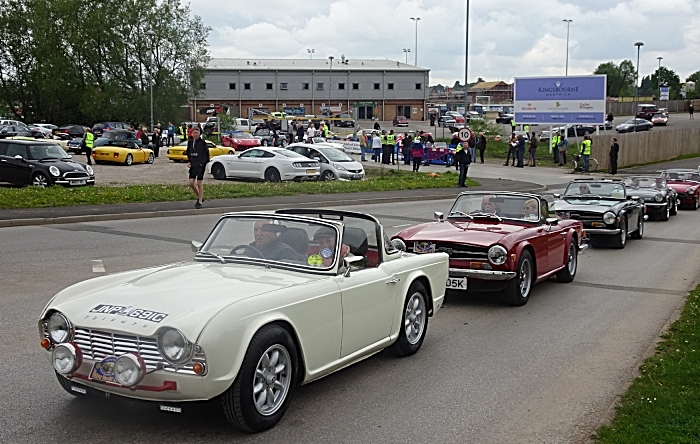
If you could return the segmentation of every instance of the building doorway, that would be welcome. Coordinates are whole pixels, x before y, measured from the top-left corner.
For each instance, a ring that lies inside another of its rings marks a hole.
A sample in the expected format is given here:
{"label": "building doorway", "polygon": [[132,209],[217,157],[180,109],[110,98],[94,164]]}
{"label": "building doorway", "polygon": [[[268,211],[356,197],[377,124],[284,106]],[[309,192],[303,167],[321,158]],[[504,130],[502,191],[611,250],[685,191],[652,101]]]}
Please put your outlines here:
{"label": "building doorway", "polygon": [[411,107],[409,106],[398,105],[396,108],[396,116],[403,116],[407,118],[405,119],[411,119]]}
{"label": "building doorway", "polygon": [[374,107],[372,106],[359,106],[357,107],[358,111],[358,119],[363,120],[365,119],[368,120],[372,119],[374,116]]}

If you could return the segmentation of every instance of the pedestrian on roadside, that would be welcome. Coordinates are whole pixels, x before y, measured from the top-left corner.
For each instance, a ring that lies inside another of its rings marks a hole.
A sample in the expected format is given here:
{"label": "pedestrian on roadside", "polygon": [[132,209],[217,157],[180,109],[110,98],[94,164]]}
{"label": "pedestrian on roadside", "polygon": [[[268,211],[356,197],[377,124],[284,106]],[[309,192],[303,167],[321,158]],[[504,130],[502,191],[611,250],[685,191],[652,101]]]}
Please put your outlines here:
{"label": "pedestrian on roadside", "polygon": [[398,154],[395,153],[396,149],[396,136],[392,128],[387,136],[387,143],[390,147],[390,157],[391,165],[395,165],[395,160],[398,160]]}
{"label": "pedestrian on roadside", "polygon": [[413,141],[412,136],[407,133],[404,133],[404,137],[401,144],[402,146],[402,151],[403,161],[405,165],[411,165],[411,148]]}
{"label": "pedestrian on roadside", "polygon": [[154,131],[152,135],[152,148],[154,152],[154,157],[157,158],[159,157],[159,151],[161,142],[161,138],[159,128],[154,128]]}
{"label": "pedestrian on roadside", "polygon": [[83,143],[83,148],[85,152],[86,156],[86,162],[88,165],[92,165],[92,151],[94,144],[94,136],[92,133],[91,128],[87,127],[84,134]]}
{"label": "pedestrian on roadside", "polygon": [[380,137],[382,144],[382,153],[381,160],[382,164],[389,164],[390,153],[390,149],[389,149],[387,137],[386,130],[382,130],[382,133]]}
{"label": "pedestrian on roadside", "polygon": [[472,134],[467,143],[470,156],[472,162],[476,162],[476,150],[477,142],[476,137],[473,133],[469,133]]}
{"label": "pedestrian on roadside", "polygon": [[436,117],[434,112],[432,112],[429,114],[430,120],[430,127],[435,126],[435,123]]}
{"label": "pedestrian on roadside", "polygon": [[192,136],[193,126],[192,124],[188,124],[187,129],[187,137],[189,140]]}
{"label": "pedestrian on roadside", "polygon": [[413,141],[411,147],[411,155],[413,162],[413,172],[419,172],[419,167],[421,163],[424,150],[424,146],[420,138],[416,137]]}
{"label": "pedestrian on roadside", "polygon": [[526,149],[526,145],[525,140],[522,134],[518,134],[516,140],[517,144],[517,148],[516,152],[517,156],[517,168],[524,168],[524,156]]}
{"label": "pedestrian on roadside", "polygon": [[173,122],[168,122],[167,133],[166,145],[169,147],[175,145],[174,139],[175,135],[175,126],[171,123]]}
{"label": "pedestrian on roadside", "polygon": [[561,131],[560,140],[557,146],[559,155],[559,161],[558,166],[562,166],[566,164],[566,152],[568,148],[569,142],[565,131]]}
{"label": "pedestrian on roadside", "polygon": [[514,117],[513,117],[510,122],[512,131],[512,134],[514,134],[516,130],[516,123]]}
{"label": "pedestrian on roadside", "polygon": [[554,165],[559,163],[559,154],[558,145],[561,140],[561,139],[558,132],[553,135],[550,134],[551,149],[553,154],[553,161]]}
{"label": "pedestrian on roadside", "polygon": [[[450,145],[454,145],[455,149],[461,144],[461,142],[458,137],[458,132],[454,132],[456,133],[453,133],[452,138],[450,142]],[[455,160],[454,162],[455,170],[459,172],[459,165]],[[446,161],[445,164],[446,168],[449,168],[451,165],[449,161]]]}
{"label": "pedestrian on roadside", "polygon": [[517,142],[514,134],[512,134],[508,143],[508,149],[506,162],[502,165],[504,166],[508,166],[510,160],[512,155],[512,166],[515,166],[516,158],[516,152]]}
{"label": "pedestrian on roadside", "polygon": [[140,139],[142,144],[142,148],[147,148],[149,145],[149,140],[148,136],[146,132],[146,128],[144,127],[142,127],[140,131]]}
{"label": "pedestrian on roadside", "polygon": [[536,167],[536,152],[539,144],[539,140],[537,137],[535,132],[532,132],[529,143],[529,152],[528,165],[532,167]]}
{"label": "pedestrian on roadside", "polygon": [[614,176],[617,172],[617,166],[619,150],[620,148],[616,138],[613,138],[610,150],[610,173]]}
{"label": "pedestrian on roadside", "polygon": [[188,141],[186,153],[188,159],[189,177],[189,186],[194,191],[197,196],[197,201],[195,205],[197,209],[201,208],[203,203],[203,178],[206,166],[209,161],[209,151],[204,140],[199,137],[201,133],[199,128],[194,128],[192,136]]}
{"label": "pedestrian on roadside", "polygon": [[360,147],[361,153],[361,160],[362,162],[366,161],[366,156],[365,152],[367,148],[368,140],[366,133],[363,129],[361,131],[358,138],[359,138]]}
{"label": "pedestrian on roadside", "polygon": [[141,138],[141,127],[140,127],[136,130],[135,137],[140,140]]}
{"label": "pedestrian on roadside", "polygon": [[690,119],[694,119],[694,107],[692,102],[690,102],[688,107],[689,115]]}
{"label": "pedestrian on roadside", "polygon": [[380,125],[377,120],[376,122],[375,120],[374,126],[374,130],[381,130]]}
{"label": "pedestrian on roadside", "polygon": [[471,163],[471,156],[468,150],[464,147],[465,144],[460,143],[457,147],[455,153],[455,161],[459,167],[459,172],[458,187],[466,187],[466,181],[468,168]]}
{"label": "pedestrian on roadside", "polygon": [[588,174],[589,170],[589,160],[591,152],[592,143],[590,135],[585,135],[580,147],[580,152],[583,162],[583,172]]}
{"label": "pedestrian on roadside", "polygon": [[[477,142],[477,146],[479,153],[481,165],[482,164],[484,163],[484,155],[487,143],[487,140],[482,131],[481,133],[480,131]],[[476,158],[472,160],[474,161],[472,162],[476,162]]]}
{"label": "pedestrian on roadside", "polygon": [[305,131],[301,122],[298,122],[296,128],[296,137],[298,142],[303,142],[305,138]]}
{"label": "pedestrian on roadside", "polygon": [[182,140],[180,141],[186,141],[188,137],[187,128],[184,122],[180,126],[180,136]]}
{"label": "pedestrian on roadside", "polygon": [[375,162],[379,162],[380,161],[380,157],[382,150],[382,140],[378,133],[375,131],[373,134],[372,144],[373,154],[372,158]]}
{"label": "pedestrian on roadside", "polygon": [[315,136],[315,127],[313,122],[309,121],[307,130],[306,134],[307,138],[307,143],[313,143],[313,139]]}

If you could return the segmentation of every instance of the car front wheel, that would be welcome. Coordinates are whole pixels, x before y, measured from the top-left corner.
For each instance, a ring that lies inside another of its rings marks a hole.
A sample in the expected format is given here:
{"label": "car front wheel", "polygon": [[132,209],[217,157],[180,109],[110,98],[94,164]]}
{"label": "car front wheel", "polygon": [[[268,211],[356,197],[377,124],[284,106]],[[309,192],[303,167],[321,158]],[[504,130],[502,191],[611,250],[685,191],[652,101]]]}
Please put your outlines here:
{"label": "car front wheel", "polygon": [[[639,220],[637,229],[630,236],[634,239],[642,239],[644,232],[644,224],[643,215]],[[664,220],[668,220],[668,216],[666,212],[666,219],[661,219]]]}
{"label": "car front wheel", "polygon": [[335,175],[332,171],[328,170],[327,170],[322,174],[321,179],[321,180],[326,181],[331,181],[336,179]]}
{"label": "car front wheel", "polygon": [[36,187],[43,188],[50,186],[50,183],[48,178],[44,173],[38,172],[33,176],[31,181],[31,185]]}
{"label": "car front wheel", "polygon": [[426,336],[428,323],[427,302],[427,291],[422,283],[416,281],[411,284],[406,297],[403,309],[402,323],[399,328],[399,335],[396,341],[392,346],[392,351],[397,355],[402,357],[411,355],[417,352],[420,348]]}
{"label": "car front wheel", "polygon": [[668,221],[670,216],[670,203],[667,202],[664,208],[659,217],[661,221]]}
{"label": "car front wheel", "polygon": [[567,253],[567,262],[565,267],[560,271],[556,275],[557,281],[567,283],[573,281],[576,274],[577,269],[578,253],[578,249],[576,243],[576,239],[572,236]]}
{"label": "car front wheel", "polygon": [[249,432],[259,432],[269,429],[279,422],[289,406],[298,378],[298,361],[297,348],[289,332],[279,325],[271,324],[262,328],[253,336],[239,371],[232,385],[222,396],[222,402],[226,418],[238,429]]}
{"label": "car front wheel", "polygon": [[614,237],[613,242],[613,248],[623,249],[625,247],[627,238],[627,221],[624,215],[621,218],[619,227],[620,229],[620,233]]}
{"label": "car front wheel", "polygon": [[531,255],[527,250],[523,250],[518,261],[516,269],[516,277],[510,280],[506,288],[505,298],[508,305],[515,306],[522,306],[528,302],[533,280],[533,273],[534,269]]}
{"label": "car front wheel", "polygon": [[224,166],[220,163],[214,163],[216,164],[212,165],[211,172],[213,176],[216,180],[222,180],[226,179],[226,175]]}

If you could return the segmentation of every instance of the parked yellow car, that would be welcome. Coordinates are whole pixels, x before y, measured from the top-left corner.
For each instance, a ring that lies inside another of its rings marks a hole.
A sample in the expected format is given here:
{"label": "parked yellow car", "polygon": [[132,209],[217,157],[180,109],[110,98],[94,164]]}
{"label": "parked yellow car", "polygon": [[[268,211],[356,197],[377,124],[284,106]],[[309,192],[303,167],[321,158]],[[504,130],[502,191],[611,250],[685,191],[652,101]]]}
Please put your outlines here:
{"label": "parked yellow car", "polygon": [[[185,141],[176,146],[168,148],[167,153],[167,158],[176,162],[187,162],[187,157],[185,153],[187,146],[187,141]],[[219,146],[210,141],[206,141],[209,152],[210,158],[220,155],[229,154],[235,154],[235,149],[232,147]]]}
{"label": "parked yellow car", "polygon": [[120,163],[129,166],[133,163],[144,163],[152,164],[154,161],[154,151],[148,148],[144,148],[134,145],[129,144],[125,146],[105,145],[92,149],[92,156],[96,163]]}

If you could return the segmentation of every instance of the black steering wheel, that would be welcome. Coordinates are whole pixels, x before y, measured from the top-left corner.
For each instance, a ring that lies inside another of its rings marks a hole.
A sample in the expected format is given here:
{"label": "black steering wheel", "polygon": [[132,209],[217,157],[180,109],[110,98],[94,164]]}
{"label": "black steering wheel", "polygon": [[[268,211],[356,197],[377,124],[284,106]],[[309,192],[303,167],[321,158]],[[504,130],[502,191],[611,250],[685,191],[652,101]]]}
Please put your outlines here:
{"label": "black steering wheel", "polygon": [[264,259],[263,253],[256,248],[250,245],[243,244],[235,246],[231,251],[231,254],[239,255],[243,255],[243,253],[247,251],[253,253],[253,255],[248,254],[247,256],[251,257],[255,257],[259,258]]}

